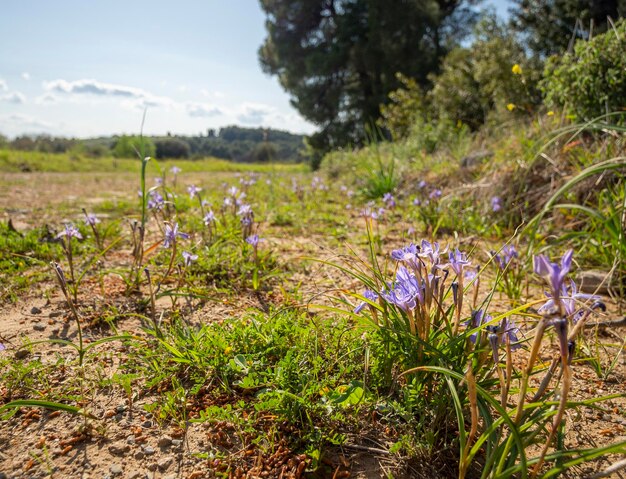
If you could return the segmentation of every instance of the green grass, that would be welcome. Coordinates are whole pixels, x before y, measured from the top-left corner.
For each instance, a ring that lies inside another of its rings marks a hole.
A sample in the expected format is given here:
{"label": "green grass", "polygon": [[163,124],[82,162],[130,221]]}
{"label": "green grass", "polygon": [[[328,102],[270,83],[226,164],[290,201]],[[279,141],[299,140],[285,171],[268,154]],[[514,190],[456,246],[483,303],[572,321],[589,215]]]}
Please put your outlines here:
{"label": "green grass", "polygon": [[[80,172],[136,172],[140,163],[138,159],[128,159],[108,157],[92,158],[70,154],[57,154],[37,152],[8,150],[0,150],[0,171],[13,173],[20,172],[53,172],[57,173]],[[178,166],[185,172],[249,172],[270,173],[274,172],[291,173],[299,173],[307,171],[308,167],[303,164],[245,164],[214,158],[206,158],[198,160],[176,160],[158,161],[154,160],[162,169],[167,170],[174,165]]]}

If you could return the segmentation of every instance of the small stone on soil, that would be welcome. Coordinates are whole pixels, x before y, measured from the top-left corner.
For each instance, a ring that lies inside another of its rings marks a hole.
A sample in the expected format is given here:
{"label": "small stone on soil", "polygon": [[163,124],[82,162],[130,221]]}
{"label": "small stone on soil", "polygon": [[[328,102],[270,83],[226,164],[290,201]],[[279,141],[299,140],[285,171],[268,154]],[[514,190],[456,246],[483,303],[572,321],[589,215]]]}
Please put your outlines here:
{"label": "small stone on soil", "polygon": [[33,308],[32,306],[30,313],[34,315],[39,314],[41,314],[42,310],[39,308],[35,306]]}
{"label": "small stone on soil", "polygon": [[123,470],[123,468],[121,465],[117,464],[112,464],[109,469],[112,475],[118,475],[122,474]]}
{"label": "small stone on soil", "polygon": [[169,456],[160,460],[157,464],[159,469],[162,470],[167,470],[171,465],[174,461],[174,457]]}
{"label": "small stone on soil", "polygon": [[33,329],[37,331],[43,331],[45,330],[47,326],[44,324],[40,323],[36,323],[33,325]]}
{"label": "small stone on soil", "polygon": [[172,438],[168,436],[164,436],[160,438],[158,442],[158,446],[161,448],[165,448],[170,446],[173,442]]}
{"label": "small stone on soil", "polygon": [[109,446],[109,452],[110,452],[115,455],[123,455],[128,452],[129,452],[130,448],[130,446],[121,442],[116,443]]}
{"label": "small stone on soil", "polygon": [[152,455],[155,454],[156,450],[151,446],[145,446],[143,449],[144,454],[148,455]]}

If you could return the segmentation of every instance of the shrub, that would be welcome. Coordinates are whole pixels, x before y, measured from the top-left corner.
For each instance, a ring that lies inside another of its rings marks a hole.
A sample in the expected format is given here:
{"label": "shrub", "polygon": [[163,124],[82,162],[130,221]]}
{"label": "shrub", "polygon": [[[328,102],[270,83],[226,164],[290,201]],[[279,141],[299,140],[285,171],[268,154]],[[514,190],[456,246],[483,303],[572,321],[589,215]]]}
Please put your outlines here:
{"label": "shrub", "polygon": [[493,110],[502,114],[506,108],[529,112],[541,101],[536,86],[539,79],[538,61],[527,57],[523,48],[515,36],[511,34],[493,17],[487,16],[478,25],[475,32],[475,41],[471,48],[459,48],[449,53],[444,60],[439,75],[431,77],[433,88],[429,93],[433,114],[440,118],[444,118],[469,125],[472,129],[476,129],[486,122],[489,114]]}
{"label": "shrub", "polygon": [[552,57],[548,60],[540,86],[547,105],[565,107],[581,119],[588,120],[610,112],[620,110],[626,107],[626,56],[624,52],[626,45],[626,21],[622,20],[616,24],[615,28],[588,41],[577,40],[573,54]]}
{"label": "shrub", "polygon": [[119,137],[113,148],[113,156],[120,158],[135,158],[139,155],[154,157],[156,150],[154,143],[149,138],[137,136],[130,136],[124,135]]}
{"label": "shrub", "polygon": [[388,95],[389,103],[385,105],[381,105],[381,118],[377,121],[378,126],[389,132],[394,141],[406,138],[409,134],[412,126],[416,121],[423,116],[425,107],[424,100],[424,93],[417,83],[415,79],[407,77],[400,73],[396,73],[396,77],[403,86],[393,91]]}
{"label": "shrub", "polygon": [[156,158],[160,159],[167,158],[188,158],[190,155],[190,147],[188,143],[182,140],[175,138],[164,138],[155,140]]}

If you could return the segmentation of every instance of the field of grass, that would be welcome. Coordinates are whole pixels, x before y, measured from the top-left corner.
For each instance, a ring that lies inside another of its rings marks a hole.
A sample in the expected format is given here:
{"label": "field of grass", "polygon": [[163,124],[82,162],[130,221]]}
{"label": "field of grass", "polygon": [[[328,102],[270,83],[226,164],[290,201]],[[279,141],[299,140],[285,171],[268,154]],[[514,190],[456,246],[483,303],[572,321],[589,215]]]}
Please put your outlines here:
{"label": "field of grass", "polygon": [[[373,145],[358,152],[333,153],[315,174],[298,165],[244,165],[215,160],[165,162],[84,158],[0,150],[0,300],[0,477],[232,477],[396,477],[400,478],[611,477],[610,466],[623,464],[626,451],[626,369],[623,315],[625,199],[623,135],[581,137],[554,127],[553,143],[544,136],[546,126],[534,124],[494,133],[491,138],[469,138],[431,156],[410,144]],[[487,145],[488,158],[462,167],[462,158]],[[605,281],[593,287],[580,282],[591,269]]]}

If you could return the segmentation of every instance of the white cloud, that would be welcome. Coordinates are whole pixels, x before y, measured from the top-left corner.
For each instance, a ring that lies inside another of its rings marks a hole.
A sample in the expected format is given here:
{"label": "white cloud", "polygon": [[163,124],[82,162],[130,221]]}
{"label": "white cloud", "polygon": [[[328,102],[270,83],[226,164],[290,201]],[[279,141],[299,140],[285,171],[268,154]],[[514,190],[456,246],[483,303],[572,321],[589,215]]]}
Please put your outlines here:
{"label": "white cloud", "polygon": [[29,81],[31,77],[29,73],[27,72],[23,72],[21,75],[21,76],[24,80]]}
{"label": "white cloud", "polygon": [[219,108],[213,105],[205,103],[187,103],[185,106],[187,112],[190,117],[212,117],[222,115],[223,111]]}
{"label": "white cloud", "polygon": [[47,92],[35,98],[34,103],[40,105],[45,105],[57,103],[60,99],[55,95],[49,92]]}
{"label": "white cloud", "polygon": [[265,121],[267,117],[271,115],[275,112],[275,108],[268,105],[253,103],[244,103],[240,109],[241,111],[236,118],[242,123],[252,125],[259,125]]}
{"label": "white cloud", "polygon": [[15,104],[20,104],[25,103],[26,99],[25,95],[20,92],[15,91],[17,92],[13,92],[0,96],[0,101],[2,101]]}
{"label": "white cloud", "polygon": [[0,91],[8,91],[8,86],[6,82],[2,79],[0,77]]}
{"label": "white cloud", "polygon": [[87,94],[103,96],[117,96],[127,98],[142,98],[150,94],[138,88],[122,85],[106,83],[91,79],[83,79],[75,81],[68,81],[61,79],[56,80],[43,83],[44,89],[48,91],[66,94]]}
{"label": "white cloud", "polygon": [[212,91],[212,92],[206,89],[201,89],[200,92],[204,97],[221,99],[225,97],[224,93],[220,91]]}
{"label": "white cloud", "polygon": [[42,132],[52,132],[59,133],[60,129],[58,124],[54,124],[31,116],[20,114],[14,114],[0,117],[0,126],[2,126],[3,130],[10,134],[24,134]]}
{"label": "white cloud", "polygon": [[[101,97],[118,98],[122,99],[122,106],[134,109],[144,109],[150,107],[175,107],[177,102],[167,97],[156,96],[149,92],[142,89],[124,85],[101,82],[93,79],[84,79],[73,81],[59,79],[43,83],[44,88],[48,94],[57,93],[57,94],[78,96],[82,95],[86,95],[94,97]],[[47,99],[57,99],[59,97],[47,97]],[[40,97],[42,101],[45,99]]]}

